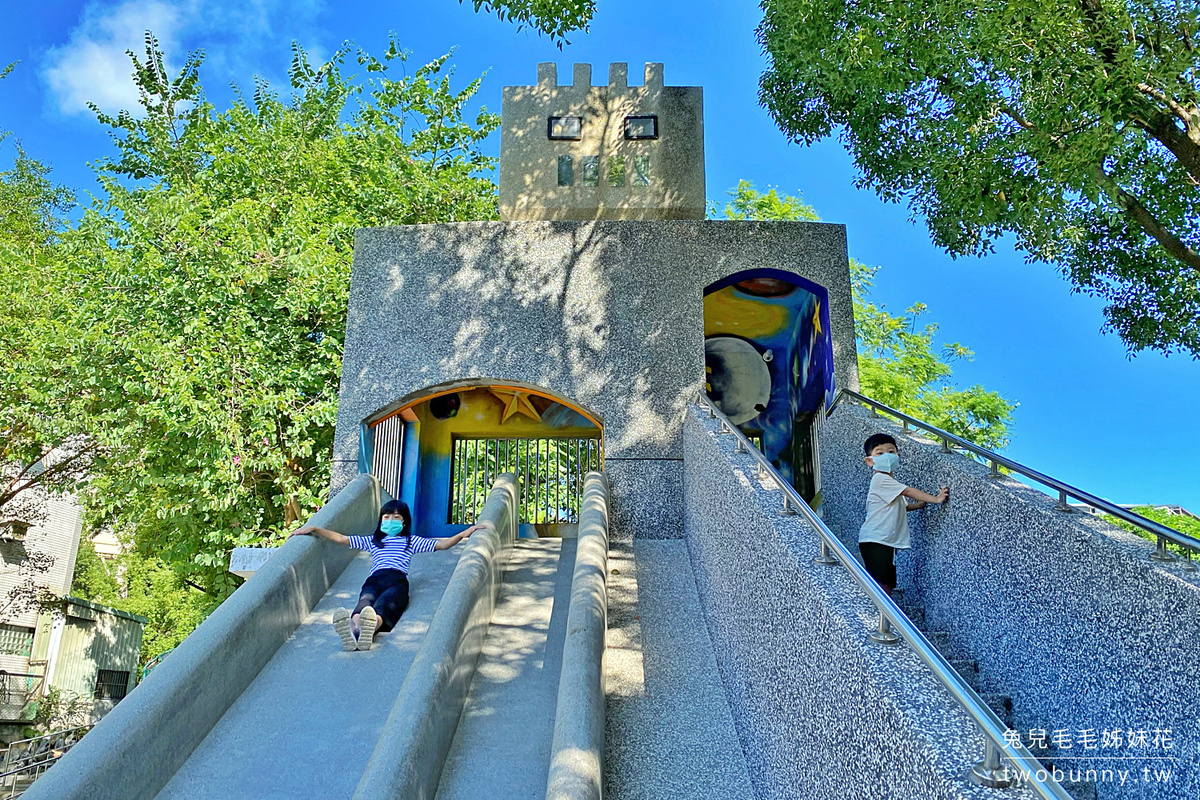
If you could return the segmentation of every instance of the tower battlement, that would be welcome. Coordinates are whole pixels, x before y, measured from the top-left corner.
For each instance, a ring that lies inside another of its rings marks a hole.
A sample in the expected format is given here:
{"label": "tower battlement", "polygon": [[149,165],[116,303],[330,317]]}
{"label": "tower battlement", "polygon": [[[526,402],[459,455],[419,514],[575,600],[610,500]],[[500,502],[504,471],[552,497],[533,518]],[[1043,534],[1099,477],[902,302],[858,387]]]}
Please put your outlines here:
{"label": "tower battlement", "polygon": [[608,85],[592,86],[592,64],[574,64],[571,84],[559,85],[556,64],[538,64],[536,85],[504,87],[503,94],[499,191],[501,220],[570,219],[703,219],[705,210],[702,88],[664,85],[662,63],[645,63],[642,86],[629,86],[627,63],[610,63]]}

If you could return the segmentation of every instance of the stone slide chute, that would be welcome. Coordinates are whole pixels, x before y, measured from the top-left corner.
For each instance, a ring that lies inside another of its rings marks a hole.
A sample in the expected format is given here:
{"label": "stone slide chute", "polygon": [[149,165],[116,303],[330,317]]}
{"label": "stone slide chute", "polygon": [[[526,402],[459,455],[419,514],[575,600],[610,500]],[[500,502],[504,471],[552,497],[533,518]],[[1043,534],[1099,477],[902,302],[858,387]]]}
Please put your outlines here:
{"label": "stone slide chute", "polygon": [[[573,742],[602,763],[603,713],[602,655],[578,646],[566,630],[574,595],[581,598],[578,612],[600,630],[589,639],[603,641],[605,592],[575,592],[578,570],[603,580],[607,538],[607,482],[596,472],[585,478],[593,508],[580,519],[581,539],[515,539],[519,487],[513,474],[498,476],[479,519],[493,524],[457,548],[418,556],[411,573],[411,603],[399,625],[368,652],[344,652],[330,623],[335,608],[353,606],[371,559],[312,537],[293,538],[53,769],[32,786],[25,797],[44,800],[267,799],[477,796],[477,787],[502,782],[516,796],[544,796],[556,726],[556,715],[563,663],[575,665],[573,696],[591,693],[602,718],[575,725],[600,734]],[[313,518],[314,525],[363,534],[375,526],[382,496],[373,478],[363,474]],[[588,554],[576,565],[577,548]]]}

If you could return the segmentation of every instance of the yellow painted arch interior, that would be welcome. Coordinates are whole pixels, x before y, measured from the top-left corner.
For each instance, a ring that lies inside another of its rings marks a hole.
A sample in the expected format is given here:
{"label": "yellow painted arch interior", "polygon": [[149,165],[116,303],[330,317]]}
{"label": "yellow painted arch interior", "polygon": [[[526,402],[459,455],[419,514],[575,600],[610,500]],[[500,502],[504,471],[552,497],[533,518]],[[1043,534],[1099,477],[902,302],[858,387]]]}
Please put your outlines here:
{"label": "yellow painted arch interior", "polygon": [[434,392],[420,397],[378,419],[368,423],[368,427],[374,428],[385,421],[412,409],[436,397],[478,389],[496,389],[510,391],[520,391],[552,401],[575,411],[602,430],[604,426],[595,416],[584,409],[562,398],[550,393],[520,385],[499,383],[480,383],[463,385]]}

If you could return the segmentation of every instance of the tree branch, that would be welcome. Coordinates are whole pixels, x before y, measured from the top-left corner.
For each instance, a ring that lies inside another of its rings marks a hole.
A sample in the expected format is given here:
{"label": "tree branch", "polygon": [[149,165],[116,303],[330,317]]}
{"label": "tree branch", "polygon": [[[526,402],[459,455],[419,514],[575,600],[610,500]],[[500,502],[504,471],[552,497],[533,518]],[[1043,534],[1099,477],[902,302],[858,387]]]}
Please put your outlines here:
{"label": "tree branch", "polygon": [[194,582],[189,579],[184,578],[183,582],[187,585],[205,594],[214,597],[218,597],[217,593],[213,592]]}
{"label": "tree branch", "polygon": [[1102,190],[1140,225],[1146,233],[1152,237],[1171,255],[1179,261],[1195,270],[1200,271],[1200,255],[1163,226],[1151,212],[1132,194],[1118,185],[1115,180],[1099,165],[1093,167],[1095,180]]}
{"label": "tree branch", "polygon": [[31,476],[21,485],[17,485],[37,464],[41,463],[53,453],[54,448],[49,449],[37,460],[29,463],[17,476],[10,480],[4,492],[0,493],[0,507],[11,501],[22,492],[40,484],[44,485],[75,468],[74,464],[85,456],[89,455],[97,449],[94,444],[80,449],[67,458],[46,466],[42,471]]}
{"label": "tree branch", "polygon": [[1183,106],[1161,90],[1143,82],[1137,84],[1137,89],[1142,93],[1168,106],[1174,115],[1183,122],[1190,132],[1197,128],[1197,115],[1190,112]]}
{"label": "tree branch", "polygon": [[1130,119],[1136,127],[1142,130],[1165,147],[1175,158],[1187,173],[1193,186],[1200,185],[1200,128],[1185,132],[1176,125],[1173,117],[1165,113],[1155,113],[1150,121],[1131,115]]}

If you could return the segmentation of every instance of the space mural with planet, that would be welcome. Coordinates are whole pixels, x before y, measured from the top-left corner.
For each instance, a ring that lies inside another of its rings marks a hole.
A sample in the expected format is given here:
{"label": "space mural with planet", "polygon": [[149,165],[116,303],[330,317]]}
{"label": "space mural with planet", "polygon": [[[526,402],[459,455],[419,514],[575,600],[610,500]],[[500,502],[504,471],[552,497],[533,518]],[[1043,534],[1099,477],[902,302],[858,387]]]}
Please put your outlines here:
{"label": "space mural with planet", "polygon": [[739,273],[707,287],[704,299],[706,389],[711,399],[745,434],[761,436],[763,454],[810,501],[819,489],[814,480],[812,424],[818,414],[833,404],[835,390],[827,290],[796,275],[779,270],[763,269]]}

